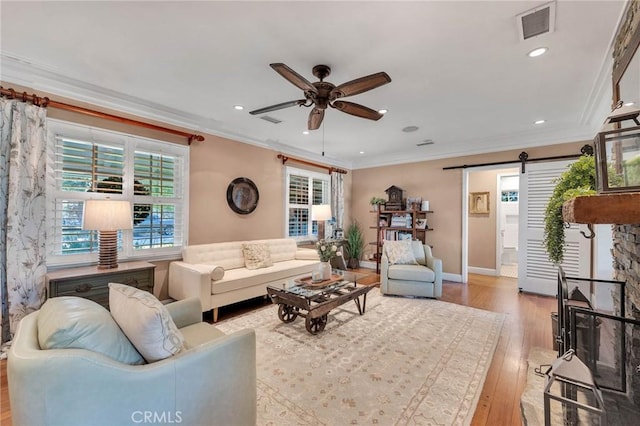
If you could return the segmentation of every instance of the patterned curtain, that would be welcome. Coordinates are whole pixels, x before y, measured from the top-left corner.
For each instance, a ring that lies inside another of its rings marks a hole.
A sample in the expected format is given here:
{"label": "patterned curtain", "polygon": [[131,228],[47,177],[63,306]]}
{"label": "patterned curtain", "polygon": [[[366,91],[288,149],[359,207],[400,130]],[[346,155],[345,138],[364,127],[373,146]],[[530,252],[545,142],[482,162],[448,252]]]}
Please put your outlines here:
{"label": "patterned curtain", "polygon": [[333,229],[343,229],[344,213],[344,202],[343,173],[333,172],[331,174],[331,207],[334,219]]}
{"label": "patterned curtain", "polygon": [[27,314],[40,308],[45,296],[45,217],[46,109],[37,106],[14,100],[0,99],[0,221],[1,225],[0,244],[0,294],[2,302],[1,320],[2,328],[2,343],[10,341],[20,320]]}

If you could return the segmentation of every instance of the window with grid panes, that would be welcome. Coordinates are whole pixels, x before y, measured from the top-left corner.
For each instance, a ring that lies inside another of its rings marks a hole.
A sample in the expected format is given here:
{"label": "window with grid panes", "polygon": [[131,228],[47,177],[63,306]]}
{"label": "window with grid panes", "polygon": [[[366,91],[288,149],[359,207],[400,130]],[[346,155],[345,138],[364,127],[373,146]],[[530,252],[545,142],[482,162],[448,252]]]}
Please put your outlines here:
{"label": "window with grid panes", "polygon": [[187,201],[188,151],[187,147],[50,119],[48,123],[50,135],[49,139],[48,186],[47,191],[48,209],[48,264],[70,264],[94,261],[99,248],[98,232],[81,229],[84,200],[101,198],[122,199],[131,201],[133,229],[118,232],[119,259],[171,256],[179,253],[185,242],[186,231],[185,220]]}
{"label": "window with grid panes", "polygon": [[308,240],[317,238],[317,221],[311,221],[311,209],[313,205],[329,204],[331,199],[330,192],[330,175],[318,173],[302,169],[287,167],[286,172],[286,198],[287,203],[286,208],[286,236],[292,238],[300,240]]}

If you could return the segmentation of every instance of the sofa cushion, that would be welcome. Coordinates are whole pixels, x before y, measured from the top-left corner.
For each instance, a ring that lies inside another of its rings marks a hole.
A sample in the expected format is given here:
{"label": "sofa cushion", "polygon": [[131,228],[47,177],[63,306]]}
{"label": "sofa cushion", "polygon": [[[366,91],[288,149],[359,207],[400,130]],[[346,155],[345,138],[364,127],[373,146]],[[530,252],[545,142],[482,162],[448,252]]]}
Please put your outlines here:
{"label": "sofa cushion", "polygon": [[69,348],[84,349],[99,353],[120,362],[128,364],[145,364],[144,360],[118,326],[109,312],[102,306],[91,300],[79,297],[65,296],[48,299],[42,306],[38,315],[38,339],[41,349],[65,349]]}
{"label": "sofa cushion", "polygon": [[388,279],[415,281],[435,282],[435,273],[431,269],[421,265],[395,265],[388,269]]}
{"label": "sofa cushion", "polygon": [[154,296],[150,293],[131,286],[109,282],[109,302],[112,316],[129,339],[147,362],[154,362],[176,354],[183,349],[184,338],[178,329],[165,306]]}
{"label": "sofa cushion", "polygon": [[196,264],[216,265],[222,267],[226,271],[232,269],[245,267],[245,263],[242,248],[243,242],[226,242],[194,245],[186,247],[182,250],[183,261],[187,263]]}
{"label": "sofa cushion", "polygon": [[261,243],[243,243],[243,254],[245,262],[245,267],[250,270],[253,270],[273,266],[273,263],[271,259],[270,250],[267,244]]}
{"label": "sofa cushion", "polygon": [[413,265],[417,264],[417,262],[411,246],[411,241],[384,241],[384,248],[386,251],[388,259],[390,264],[406,264]]}
{"label": "sofa cushion", "polygon": [[318,264],[318,260],[289,260],[274,263],[271,267],[254,270],[249,270],[245,268],[234,269],[225,271],[225,275],[223,279],[212,282],[211,290],[211,294],[219,294],[244,288],[265,284],[275,280],[285,280],[291,277],[300,275],[310,273],[314,265]]}
{"label": "sofa cushion", "polygon": [[245,261],[243,253],[243,243],[266,244],[269,248],[272,262],[276,263],[282,261],[295,259],[297,249],[297,245],[296,241],[290,238],[245,241],[225,242],[219,243],[201,244],[185,247],[182,251],[183,262],[197,264],[216,265],[222,267],[227,271],[233,269],[245,267]]}

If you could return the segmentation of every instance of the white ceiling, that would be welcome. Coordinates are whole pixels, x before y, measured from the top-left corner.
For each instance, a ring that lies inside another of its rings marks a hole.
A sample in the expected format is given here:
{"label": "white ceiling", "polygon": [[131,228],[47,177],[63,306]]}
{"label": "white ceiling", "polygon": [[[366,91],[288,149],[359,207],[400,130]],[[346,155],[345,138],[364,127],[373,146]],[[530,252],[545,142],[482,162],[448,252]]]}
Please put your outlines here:
{"label": "white ceiling", "polygon": [[[318,160],[324,147],[326,163],[355,168],[591,139],[607,113],[611,94],[610,79],[612,38],[625,6],[625,1],[559,1],[554,32],[521,42],[515,16],[546,2],[534,1],[401,1],[195,2],[0,2],[1,24],[2,80],[188,127],[196,131],[212,133]],[[310,70],[317,64],[329,65],[333,72],[326,80],[338,84],[383,70],[393,78],[391,84],[345,99],[389,112],[377,123],[328,109],[322,128],[304,136],[309,109],[294,107],[267,114],[283,121],[275,125],[247,113],[251,110],[302,97],[302,92],[268,67],[272,62],[283,62],[311,81],[316,81]],[[532,59],[525,54],[537,46],[549,47],[548,54]],[[420,127],[415,133],[403,133],[400,129],[412,125]],[[416,144],[431,138],[436,144],[418,148]],[[245,111],[233,110],[236,103],[245,106]],[[532,123],[541,118],[547,121],[541,126]]]}

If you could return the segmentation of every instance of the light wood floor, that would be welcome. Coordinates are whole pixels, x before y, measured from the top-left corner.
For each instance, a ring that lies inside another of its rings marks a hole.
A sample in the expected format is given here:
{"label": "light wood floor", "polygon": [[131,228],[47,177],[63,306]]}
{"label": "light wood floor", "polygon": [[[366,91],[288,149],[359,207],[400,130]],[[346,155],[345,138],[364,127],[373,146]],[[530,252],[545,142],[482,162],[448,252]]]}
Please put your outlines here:
{"label": "light wood floor", "polygon": [[[442,300],[459,304],[506,314],[506,318],[473,420],[471,425],[521,425],[519,398],[525,386],[529,348],[537,346],[552,349],[552,339],[550,313],[555,310],[556,303],[554,298],[531,295],[518,292],[516,278],[492,277],[470,274],[468,284],[444,283]],[[6,377],[6,360],[0,361],[0,425],[8,426],[12,425],[8,394],[8,389]],[[238,306],[234,309],[221,309],[220,320],[228,318],[255,307],[250,304]],[[373,276],[368,281],[375,282],[377,277]]]}

